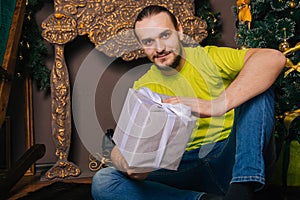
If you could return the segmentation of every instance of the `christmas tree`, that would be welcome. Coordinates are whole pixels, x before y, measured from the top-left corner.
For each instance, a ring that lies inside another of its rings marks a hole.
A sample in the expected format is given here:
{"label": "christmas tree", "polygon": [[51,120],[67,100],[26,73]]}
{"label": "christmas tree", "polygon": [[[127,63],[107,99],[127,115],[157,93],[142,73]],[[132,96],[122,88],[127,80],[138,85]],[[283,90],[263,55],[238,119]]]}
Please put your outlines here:
{"label": "christmas tree", "polygon": [[202,46],[211,45],[216,45],[216,42],[221,36],[220,32],[222,28],[222,26],[220,18],[220,14],[219,12],[215,12],[212,7],[209,0],[197,0],[199,1],[195,1],[195,8],[196,12],[195,15],[202,19],[206,21],[207,25],[208,37],[203,40],[201,44]]}
{"label": "christmas tree", "polygon": [[[275,134],[277,141],[277,149],[279,154],[284,144],[284,158],[283,165],[284,175],[287,172],[289,163],[289,150],[291,141],[298,141],[300,144],[300,4],[299,0],[251,0],[238,0],[236,6],[233,7],[237,17],[237,25],[236,42],[241,48],[256,47],[264,47],[277,49],[283,52],[287,58],[286,66],[274,84],[276,102],[275,109],[276,116],[275,129]],[[283,179],[284,184],[286,184],[286,175]]]}

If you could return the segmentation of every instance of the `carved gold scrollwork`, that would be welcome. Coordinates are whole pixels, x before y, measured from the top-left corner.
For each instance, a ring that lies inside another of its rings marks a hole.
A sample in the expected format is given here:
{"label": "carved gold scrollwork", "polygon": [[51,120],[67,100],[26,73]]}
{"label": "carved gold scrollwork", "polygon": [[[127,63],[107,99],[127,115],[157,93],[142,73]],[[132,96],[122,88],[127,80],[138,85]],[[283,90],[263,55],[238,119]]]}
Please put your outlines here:
{"label": "carved gold scrollwork", "polygon": [[79,9],[86,6],[87,0],[56,0],[54,1],[55,13],[62,13],[62,12],[70,15],[75,14],[77,14]]}
{"label": "carved gold scrollwork", "polygon": [[[202,41],[204,37],[205,38],[207,37],[208,33],[206,30],[207,28],[207,24],[202,20],[198,18],[191,16],[192,17],[185,18],[182,22],[184,29],[184,36],[183,43],[187,44],[188,46],[192,45],[199,44],[199,41]],[[190,36],[193,35],[193,37]]]}
{"label": "carved gold scrollwork", "polygon": [[89,34],[89,38],[96,46],[98,50],[103,52],[109,56],[121,57],[125,60],[130,60],[145,57],[133,34],[133,21],[141,10],[146,6],[156,4],[167,7],[171,10],[182,24],[184,29],[185,36],[183,41],[185,44],[192,45],[199,44],[203,39],[207,37],[206,24],[203,20],[194,16],[194,6],[193,1],[165,0],[166,1],[157,0],[147,1],[111,1],[114,6],[113,12],[109,13],[102,13],[95,16],[96,21],[102,22],[97,24]]}
{"label": "carved gold scrollwork", "polygon": [[57,178],[63,178],[67,176],[78,176],[80,173],[80,169],[76,165],[71,162],[67,161],[70,147],[71,137],[71,117],[70,94],[70,90],[69,77],[67,67],[65,63],[64,56],[64,49],[63,45],[56,44],[55,47],[55,60],[51,75],[51,87],[52,109],[52,132],[56,148],[56,155],[58,158],[58,160],[54,166],[46,173],[46,177],[50,179]]}
{"label": "carved gold scrollwork", "polygon": [[48,42],[58,44],[64,44],[74,39],[77,35],[77,31],[76,26],[77,26],[76,21],[74,18],[68,15],[60,13],[55,13],[57,14],[50,15],[41,25],[44,30],[43,29],[42,35]]}
{"label": "carved gold scrollwork", "polygon": [[110,152],[104,152],[102,156],[101,154],[91,155],[90,153],[89,158],[89,169],[92,171],[97,171],[108,166],[112,166],[112,162],[109,156],[110,154]]}

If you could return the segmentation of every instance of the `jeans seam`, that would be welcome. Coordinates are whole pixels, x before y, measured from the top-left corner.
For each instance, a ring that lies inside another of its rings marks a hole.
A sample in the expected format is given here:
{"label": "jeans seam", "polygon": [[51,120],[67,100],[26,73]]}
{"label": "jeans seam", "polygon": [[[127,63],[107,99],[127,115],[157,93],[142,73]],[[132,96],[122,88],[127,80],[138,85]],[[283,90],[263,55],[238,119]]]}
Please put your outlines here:
{"label": "jeans seam", "polygon": [[240,177],[236,177],[232,178],[232,179],[230,183],[241,182],[253,182],[251,181],[262,183],[260,184],[265,184],[265,178],[262,176],[238,176]]}

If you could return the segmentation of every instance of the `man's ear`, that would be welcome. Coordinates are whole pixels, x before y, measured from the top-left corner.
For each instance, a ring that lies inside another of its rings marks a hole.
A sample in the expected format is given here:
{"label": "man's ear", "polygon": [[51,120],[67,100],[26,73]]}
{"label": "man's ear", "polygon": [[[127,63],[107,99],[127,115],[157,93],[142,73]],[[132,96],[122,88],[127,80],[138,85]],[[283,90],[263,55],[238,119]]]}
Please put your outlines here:
{"label": "man's ear", "polygon": [[183,30],[183,28],[180,22],[179,22],[177,26],[177,30],[179,34],[179,37],[181,41],[182,41],[184,37],[183,33],[184,35]]}

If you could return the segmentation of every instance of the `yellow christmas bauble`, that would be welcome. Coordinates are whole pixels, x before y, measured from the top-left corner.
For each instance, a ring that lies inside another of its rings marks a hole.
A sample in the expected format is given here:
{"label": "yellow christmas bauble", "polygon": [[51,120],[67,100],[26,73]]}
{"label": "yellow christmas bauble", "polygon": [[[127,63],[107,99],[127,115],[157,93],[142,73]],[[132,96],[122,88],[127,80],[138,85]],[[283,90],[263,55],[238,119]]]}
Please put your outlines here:
{"label": "yellow christmas bauble", "polygon": [[290,2],[289,3],[289,7],[291,8],[295,8],[297,6],[295,1],[293,0]]}
{"label": "yellow christmas bauble", "polygon": [[290,47],[289,43],[286,41],[285,41],[279,44],[279,49],[282,53],[283,52],[289,49]]}

